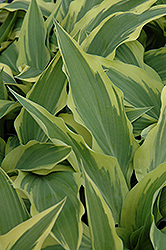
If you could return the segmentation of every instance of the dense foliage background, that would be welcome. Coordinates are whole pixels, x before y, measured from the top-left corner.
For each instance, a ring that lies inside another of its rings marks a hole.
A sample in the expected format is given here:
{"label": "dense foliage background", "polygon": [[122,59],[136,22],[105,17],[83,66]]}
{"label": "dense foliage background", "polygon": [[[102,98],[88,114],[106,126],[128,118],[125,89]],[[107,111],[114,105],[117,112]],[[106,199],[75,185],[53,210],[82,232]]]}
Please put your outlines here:
{"label": "dense foliage background", "polygon": [[96,250],[121,249],[136,250],[163,249],[166,244],[166,139],[166,46],[166,1],[157,0],[59,0],[55,1],[31,0],[15,0],[10,3],[0,3],[0,135],[0,245],[0,249],[22,250],[27,249],[59,250],[64,249]]}

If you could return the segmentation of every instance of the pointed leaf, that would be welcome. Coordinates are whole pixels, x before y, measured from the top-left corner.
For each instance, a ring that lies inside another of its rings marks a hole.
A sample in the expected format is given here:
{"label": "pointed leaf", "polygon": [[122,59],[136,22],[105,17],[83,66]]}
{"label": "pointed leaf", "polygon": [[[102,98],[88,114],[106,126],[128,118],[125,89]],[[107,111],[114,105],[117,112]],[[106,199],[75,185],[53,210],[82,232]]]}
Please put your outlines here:
{"label": "pointed leaf", "polygon": [[136,173],[137,179],[141,180],[146,174],[154,169],[162,163],[166,161],[165,150],[166,145],[165,142],[165,134],[166,128],[165,130],[166,122],[166,100],[165,102],[166,96],[166,89],[164,86],[161,97],[162,104],[160,116],[157,124],[149,133],[146,138],[146,139],[141,147],[136,152],[134,158],[134,166]]}
{"label": "pointed leaf", "polygon": [[29,198],[31,200],[32,206],[31,208],[32,214],[42,211],[63,199],[65,197],[67,197],[67,201],[52,230],[55,238],[65,249],[78,249],[81,242],[82,231],[81,218],[84,211],[81,203],[77,197],[78,197],[79,186],[77,185],[74,174],[70,172],[60,172],[52,173],[44,177],[35,175],[30,173],[28,174],[21,172],[18,177],[14,184],[16,188],[22,189]]}
{"label": "pointed leaf", "polygon": [[[0,211],[0,235],[7,233],[10,230],[16,226],[29,218],[29,216],[24,204],[22,200],[16,190],[14,189],[12,184],[13,184],[11,180],[4,171],[0,167],[0,198],[1,202]],[[2,248],[0,249],[4,249],[6,248]]]}
{"label": "pointed leaf", "polygon": [[48,143],[40,143],[36,141],[30,141],[28,144],[19,146],[10,152],[5,158],[2,164],[2,168],[7,172],[9,172],[16,169],[19,170],[26,171],[30,171],[44,169],[51,169],[60,162],[67,158],[71,152],[71,148],[66,146],[55,146],[54,144]]}
{"label": "pointed leaf", "polygon": [[129,193],[122,209],[121,220],[121,226],[131,231],[135,231],[145,225],[145,223],[148,228],[151,224],[151,209],[154,193],[165,183],[166,177],[166,163],[163,163],[154,170],[147,174]]}
{"label": "pointed leaf", "polygon": [[[110,82],[97,60],[95,61],[93,57],[88,57],[82,50],[80,46],[57,24],[56,26],[57,30],[57,36],[61,54],[63,58],[65,71],[69,79],[70,87],[68,102],[69,107],[73,111],[75,120],[90,130],[93,136],[93,149],[97,150],[106,154],[117,157],[120,166],[126,178],[129,170],[129,164],[134,148],[136,145],[132,133],[131,125],[127,119],[124,110],[122,93]],[[94,71],[89,67],[94,65]],[[96,69],[96,75],[93,74]],[[123,149],[123,148],[125,148],[125,154]],[[120,141],[118,143],[118,137]]]}
{"label": "pointed leaf", "polygon": [[[66,77],[62,70],[62,59],[58,53],[53,59],[46,69],[42,74],[29,93],[28,92],[27,98],[34,101],[38,103],[44,107],[53,114],[55,114],[61,110],[66,104],[67,97],[66,88]],[[43,132],[39,126],[29,114],[23,109],[17,119],[16,126],[16,130],[18,134],[20,141],[24,144],[33,139],[40,141],[45,141],[46,137]]]}
{"label": "pointed leaf", "polygon": [[155,6],[148,10],[140,14],[138,14],[131,12],[118,12],[106,17],[89,35],[82,43],[82,47],[86,52],[106,57],[110,55],[110,58],[114,57],[114,54],[117,47],[123,43],[128,41],[132,41],[137,39],[141,31],[142,27],[146,24],[151,21],[159,18],[166,15],[166,5]]}
{"label": "pointed leaf", "polygon": [[18,43],[19,44],[18,48],[19,54],[18,58],[17,63],[18,66],[22,66],[24,64],[28,65],[41,70],[46,66],[50,59],[50,55],[48,50],[45,45],[46,34],[46,30],[43,17],[41,12],[36,2],[36,0],[32,0],[29,7],[24,19],[22,26],[20,35]]}
{"label": "pointed leaf", "polygon": [[85,171],[84,173],[85,185],[85,193],[87,209],[88,217],[89,224],[92,242],[92,248],[98,250],[116,249],[118,250],[123,249],[123,244],[120,238],[116,234],[114,221],[110,210],[96,186],[86,173]]}
{"label": "pointed leaf", "polygon": [[58,216],[64,205],[66,199],[63,199],[62,201],[48,209],[42,212],[28,220],[20,224],[16,227],[7,233],[7,234],[0,236],[0,245],[1,249],[8,250],[6,249],[20,250],[24,248],[28,249],[32,249],[36,250],[40,248],[44,240],[50,232]]}

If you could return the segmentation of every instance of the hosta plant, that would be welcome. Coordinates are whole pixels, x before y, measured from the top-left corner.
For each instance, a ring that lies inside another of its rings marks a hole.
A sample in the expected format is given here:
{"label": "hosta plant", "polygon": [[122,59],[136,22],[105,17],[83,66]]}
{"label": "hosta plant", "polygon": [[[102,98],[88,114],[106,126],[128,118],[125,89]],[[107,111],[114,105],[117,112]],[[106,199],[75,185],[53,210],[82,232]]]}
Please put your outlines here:
{"label": "hosta plant", "polygon": [[166,1],[146,0],[59,0],[55,1],[31,0],[14,0],[12,3],[0,3],[0,70],[0,200],[0,249],[73,250],[115,250],[164,249],[166,242],[166,86],[166,64]]}

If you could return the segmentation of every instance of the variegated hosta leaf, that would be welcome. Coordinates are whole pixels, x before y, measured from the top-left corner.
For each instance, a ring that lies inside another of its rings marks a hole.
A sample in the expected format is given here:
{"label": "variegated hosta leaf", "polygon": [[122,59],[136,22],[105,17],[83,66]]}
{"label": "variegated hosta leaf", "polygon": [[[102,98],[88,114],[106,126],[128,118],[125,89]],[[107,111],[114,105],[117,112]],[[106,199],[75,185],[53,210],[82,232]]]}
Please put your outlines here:
{"label": "variegated hosta leaf", "polygon": [[[131,125],[126,117],[123,105],[123,97],[121,91],[114,86],[103,71],[98,61],[84,53],[79,45],[57,24],[57,35],[60,51],[63,58],[65,71],[69,79],[70,86],[68,104],[74,115],[75,120],[90,130],[93,136],[93,149],[97,150],[106,154],[117,157],[118,161],[123,173],[127,179],[130,171],[129,167],[129,163],[131,159],[135,145],[136,145],[133,137]],[[97,74],[93,74],[95,70]]]}
{"label": "variegated hosta leaf", "polygon": [[106,17],[87,37],[83,42],[81,46],[82,46],[83,50],[89,53],[112,58],[114,57],[116,48],[123,43],[128,41],[132,41],[137,39],[141,31],[142,27],[146,24],[151,21],[159,18],[166,15],[166,5],[155,6],[148,10],[140,14],[137,14],[133,12],[118,12]]}
{"label": "variegated hosta leaf", "polygon": [[2,168],[7,172],[13,171],[14,170],[31,171],[45,169],[51,169],[60,162],[66,159],[69,155],[71,151],[71,148],[67,146],[55,146],[54,144],[50,143],[40,143],[36,141],[31,141],[25,145],[21,145],[16,148],[9,153],[5,158],[2,164]]}
{"label": "variegated hosta leaf", "polygon": [[[106,72],[108,76],[115,85],[123,91],[125,101],[131,105],[137,108],[151,107],[151,109],[146,114],[150,116],[154,119],[158,119],[160,112],[160,94],[162,90],[163,86],[162,82],[156,80],[151,77],[145,70],[141,69],[138,67],[117,61],[111,61],[109,60],[107,65],[105,64],[108,68],[107,72]],[[103,63],[104,65],[104,60]]]}
{"label": "variegated hosta leaf", "polygon": [[[161,195],[163,191],[164,189],[165,191],[165,187],[158,189],[154,195],[153,200],[152,209],[152,217],[153,219],[150,231],[150,238],[153,245],[154,249],[162,249],[162,248],[166,243],[166,227],[162,228],[161,227],[159,231],[160,224],[159,225],[158,223],[158,214],[156,211],[157,210],[159,210],[159,213],[161,212],[160,207],[161,199]],[[166,206],[166,199],[162,199],[162,204],[165,208]],[[162,214],[159,214],[159,216],[161,216],[161,218],[160,222],[162,220],[165,221],[165,217],[163,217],[162,218]],[[165,225],[164,222],[163,224]]]}
{"label": "variegated hosta leaf", "polygon": [[[149,227],[150,226],[152,221],[151,218],[151,209],[154,193],[165,183],[166,177],[166,163],[162,163],[164,164],[159,165],[156,169],[147,174],[134,188],[130,191],[122,208],[121,221],[121,226],[133,232],[145,226],[145,227]],[[144,232],[147,234],[150,232]]]}
{"label": "variegated hosta leaf", "polygon": [[165,67],[166,57],[166,48],[164,47],[162,48],[150,50],[146,52],[145,53],[144,58],[145,62],[149,65],[154,69],[155,69],[160,76],[164,83],[166,82],[166,71],[164,65]]}
{"label": "variegated hosta leaf", "polygon": [[[67,145],[71,145],[79,163],[81,159],[85,169],[99,189],[108,205],[111,208],[115,221],[119,221],[121,207],[128,191],[126,183],[118,164],[115,158],[101,154],[95,153],[86,146],[81,136],[77,135],[73,133],[64,125],[63,120],[57,117],[53,116],[48,112],[40,106],[27,99],[24,98],[15,93],[11,89],[11,91],[15,96],[24,106],[36,120],[43,129],[50,139],[55,143],[66,143]],[[108,192],[108,191],[107,184],[109,188],[112,192]],[[77,168],[82,168],[79,164]],[[100,173],[99,177],[96,173]],[[106,182],[107,185],[102,184]]]}
{"label": "variegated hosta leaf", "polygon": [[36,250],[41,249],[43,242],[50,232],[55,222],[65,203],[66,199],[65,197],[62,201],[57,204],[53,206],[24,222],[20,224],[7,233],[7,234],[0,236],[0,245],[1,249],[7,250],[10,249],[16,250],[27,249],[32,249]]}
{"label": "variegated hosta leaf", "polygon": [[83,167],[86,172],[93,182],[97,187],[106,203],[111,211],[115,222],[119,224],[120,221],[121,211],[123,204],[129,191],[125,180],[123,175],[116,158],[109,156],[90,151],[83,145],[82,144],[80,151],[80,153],[82,149],[82,159]]}
{"label": "variegated hosta leaf", "polygon": [[[66,89],[66,77],[62,70],[62,60],[59,54],[57,54],[40,77],[26,97],[38,103],[44,107],[53,114],[55,114],[66,105],[67,96]],[[39,126],[34,120],[27,112],[27,111],[23,109],[15,122],[15,125],[17,133],[21,142],[24,144],[33,139],[40,141],[45,141],[46,137],[43,132]]]}
{"label": "variegated hosta leaf", "polygon": [[[14,11],[21,10],[28,11],[29,6],[31,2],[31,0],[15,0],[14,2],[8,3],[1,3],[1,4],[0,8],[3,9],[7,10],[11,12],[16,12]],[[55,8],[55,4],[52,2],[46,2],[42,0],[37,0],[37,2],[43,15],[47,17],[48,16],[53,12],[51,11]]]}
{"label": "variegated hosta leaf", "polygon": [[96,6],[90,10],[76,23],[72,32],[70,33],[73,37],[77,32],[81,30],[82,32],[86,34],[81,34],[81,38],[79,38],[80,42],[97,26],[101,23],[102,20],[112,14],[118,12],[123,12],[131,10],[132,12],[141,13],[149,8],[156,1],[154,0],[146,0],[148,1],[140,0],[129,0],[131,1],[123,0],[124,1],[118,0],[110,1],[104,0],[97,6]]}
{"label": "variegated hosta leaf", "polygon": [[0,118],[4,117],[6,115],[11,113],[12,112],[19,110],[20,106],[21,105],[17,102],[6,100],[0,100]]}
{"label": "variegated hosta leaf", "polygon": [[10,12],[9,12],[7,17],[3,23],[0,27],[0,44],[8,39],[9,34],[11,31],[11,30],[13,27],[16,21],[17,16],[17,12],[12,13]]}
{"label": "variegated hosta leaf", "polygon": [[74,174],[70,172],[60,172],[52,173],[44,177],[35,175],[31,173],[27,174],[22,172],[20,172],[18,177],[14,184],[15,188],[22,189],[31,201],[32,205],[31,210],[33,216],[36,212],[40,212],[62,200],[65,197],[67,197],[67,201],[52,230],[53,235],[58,242],[66,249],[78,249],[81,242],[82,232],[82,227],[81,218],[84,212],[83,206],[77,197],[78,197],[78,192],[81,184],[78,177]]}
{"label": "variegated hosta leaf", "polygon": [[106,203],[103,198],[97,187],[91,179],[87,174],[88,173],[84,172],[85,188],[85,192],[87,211],[90,230],[92,243],[92,248],[96,250],[102,250],[113,249],[118,250],[123,249],[123,244],[121,240],[116,233],[115,228],[115,224],[112,215],[111,211]]}
{"label": "variegated hosta leaf", "polygon": [[150,107],[135,108],[130,107],[129,109],[128,107],[126,108],[125,109],[127,116],[131,122],[132,123],[138,119],[139,118],[143,116],[141,115],[143,115],[153,108],[153,107],[148,108]]}
{"label": "variegated hosta leaf", "polygon": [[102,0],[90,0],[92,1],[86,0],[74,0],[76,1],[72,1],[69,7],[67,14],[61,23],[62,27],[69,33],[73,30],[74,26],[86,13],[87,12],[95,6],[104,1]]}
{"label": "variegated hosta leaf", "polygon": [[13,42],[9,47],[0,54],[0,62],[5,64],[9,66],[13,73],[18,74],[19,72],[18,67],[17,69],[16,63],[18,56],[18,52],[17,48],[16,43]]}
{"label": "variegated hosta leaf", "polygon": [[[1,202],[0,209],[0,235],[5,234],[10,230],[19,224],[28,219],[29,219],[29,216],[24,204],[22,200],[17,192],[13,187],[13,184],[11,180],[3,170],[4,169],[0,168],[0,198]],[[1,238],[0,240],[0,246],[1,244]],[[1,247],[1,249],[6,249],[2,247]]]}
{"label": "variegated hosta leaf", "polygon": [[143,144],[136,152],[134,156],[134,167],[136,174],[137,178],[140,180],[149,172],[156,168],[157,168],[157,166],[166,161],[166,144],[165,140],[166,122],[166,87],[164,87],[161,97],[162,104],[160,116],[157,124],[149,133],[146,138],[146,139]]}
{"label": "variegated hosta leaf", "polygon": [[88,131],[85,127],[80,124],[77,123],[74,119],[73,115],[71,114],[64,113],[60,113],[59,117],[61,117],[65,122],[65,123],[68,127],[70,129],[74,132],[82,136],[83,136],[84,139],[87,145],[91,148],[92,146],[92,136],[90,132],[91,131]]}
{"label": "variegated hosta leaf", "polygon": [[124,43],[120,46],[117,48],[115,57],[121,61],[125,63],[131,64],[141,68],[145,70],[151,77],[152,78],[158,81],[162,81],[160,77],[155,70],[146,64],[144,62],[144,48],[142,44],[139,41],[135,40],[137,41],[128,42]]}
{"label": "variegated hosta leaf", "polygon": [[18,48],[19,56],[18,54],[17,66],[21,66],[24,64],[38,69],[43,70],[44,68],[48,63],[50,59],[50,54],[47,47],[45,46],[46,32],[46,28],[44,22],[43,16],[38,5],[37,4],[36,0],[32,0],[29,7],[22,24],[20,35],[18,43]]}

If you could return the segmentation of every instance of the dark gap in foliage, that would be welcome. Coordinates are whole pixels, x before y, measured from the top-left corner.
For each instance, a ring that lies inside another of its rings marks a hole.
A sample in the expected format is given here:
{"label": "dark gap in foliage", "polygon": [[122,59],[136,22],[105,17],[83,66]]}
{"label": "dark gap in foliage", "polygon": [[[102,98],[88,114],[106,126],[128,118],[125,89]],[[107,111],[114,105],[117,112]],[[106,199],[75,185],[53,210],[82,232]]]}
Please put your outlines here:
{"label": "dark gap in foliage", "polygon": [[160,219],[157,223],[157,228],[160,230],[164,229],[166,226],[166,218],[164,218]]}
{"label": "dark gap in foliage", "polygon": [[132,188],[138,183],[138,181],[135,174],[135,170],[134,169],[130,180],[131,189]]}
{"label": "dark gap in foliage", "polygon": [[153,49],[157,49],[164,46],[166,43],[166,38],[163,33],[163,31],[159,26],[157,23],[158,22],[153,21],[155,22],[148,23],[148,24],[144,26],[143,30],[144,30],[147,36],[145,50],[146,51]]}
{"label": "dark gap in foliage", "polygon": [[17,134],[14,127],[14,121],[12,120],[4,120],[4,138],[3,138],[7,143],[8,138],[12,136],[16,136]]}
{"label": "dark gap in foliage", "polygon": [[87,225],[88,225],[87,212],[86,206],[85,195],[85,191],[83,186],[81,186],[79,191],[80,197],[80,199],[84,207],[85,211],[85,212],[82,217],[82,221]]}

